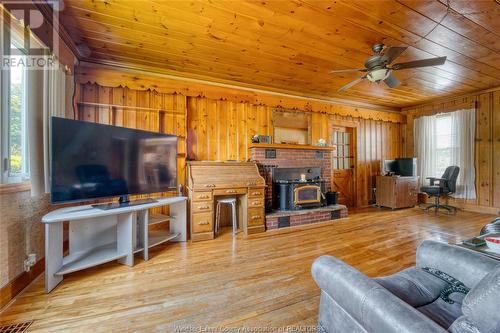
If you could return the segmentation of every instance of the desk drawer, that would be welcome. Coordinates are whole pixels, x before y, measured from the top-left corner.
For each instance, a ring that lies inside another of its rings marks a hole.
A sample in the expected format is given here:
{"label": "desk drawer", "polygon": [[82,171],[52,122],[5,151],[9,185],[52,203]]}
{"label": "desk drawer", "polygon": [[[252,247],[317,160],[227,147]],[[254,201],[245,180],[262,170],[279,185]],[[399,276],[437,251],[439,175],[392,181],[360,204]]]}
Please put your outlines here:
{"label": "desk drawer", "polygon": [[263,225],[265,217],[263,208],[248,208],[248,226],[254,226]]}
{"label": "desk drawer", "polygon": [[209,212],[213,211],[213,202],[192,202],[191,206],[192,212],[193,214],[198,213]]}
{"label": "desk drawer", "polygon": [[261,198],[252,198],[248,199],[248,206],[249,208],[256,207],[264,207],[264,201],[263,197],[259,197]]}
{"label": "desk drawer", "polygon": [[213,199],[212,192],[210,191],[206,191],[208,192],[193,192],[193,201],[212,201]]}
{"label": "desk drawer", "polygon": [[210,211],[210,213],[204,213],[192,214],[192,231],[193,233],[204,232],[209,232],[213,230],[213,215]]}
{"label": "desk drawer", "polygon": [[250,188],[248,191],[248,196],[249,198],[258,197],[264,197],[264,189]]}
{"label": "desk drawer", "polygon": [[247,193],[247,189],[245,188],[230,188],[226,189],[216,189],[212,192],[214,192],[214,195],[230,195],[245,194]]}

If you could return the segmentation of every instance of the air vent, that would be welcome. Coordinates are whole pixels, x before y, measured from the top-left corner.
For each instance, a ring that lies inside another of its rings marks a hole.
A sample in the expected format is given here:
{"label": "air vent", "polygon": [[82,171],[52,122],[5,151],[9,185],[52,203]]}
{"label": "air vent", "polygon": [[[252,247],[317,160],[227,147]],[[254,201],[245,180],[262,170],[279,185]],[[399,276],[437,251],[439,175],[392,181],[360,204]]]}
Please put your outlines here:
{"label": "air vent", "polygon": [[28,322],[23,322],[12,324],[1,326],[0,327],[0,333],[20,333],[27,332],[33,321],[26,321]]}
{"label": "air vent", "polygon": [[332,211],[331,212],[331,220],[340,219],[341,217],[341,211],[339,210],[334,210]]}
{"label": "air vent", "polygon": [[285,216],[283,217],[279,217],[278,220],[278,228],[289,227],[290,227],[290,216]]}

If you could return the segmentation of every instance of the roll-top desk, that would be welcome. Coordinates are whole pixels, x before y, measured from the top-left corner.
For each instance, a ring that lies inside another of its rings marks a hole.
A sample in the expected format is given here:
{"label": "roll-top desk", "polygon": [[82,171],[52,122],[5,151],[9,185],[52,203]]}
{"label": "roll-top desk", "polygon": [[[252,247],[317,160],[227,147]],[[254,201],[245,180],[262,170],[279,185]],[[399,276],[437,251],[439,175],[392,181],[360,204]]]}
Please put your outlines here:
{"label": "roll-top desk", "polygon": [[187,185],[189,202],[190,232],[192,241],[214,239],[214,214],[217,197],[228,196],[237,198],[238,214],[238,225],[246,235],[265,231],[265,215],[264,211],[265,179],[260,176],[256,163],[252,162],[225,162],[191,161],[187,163]]}

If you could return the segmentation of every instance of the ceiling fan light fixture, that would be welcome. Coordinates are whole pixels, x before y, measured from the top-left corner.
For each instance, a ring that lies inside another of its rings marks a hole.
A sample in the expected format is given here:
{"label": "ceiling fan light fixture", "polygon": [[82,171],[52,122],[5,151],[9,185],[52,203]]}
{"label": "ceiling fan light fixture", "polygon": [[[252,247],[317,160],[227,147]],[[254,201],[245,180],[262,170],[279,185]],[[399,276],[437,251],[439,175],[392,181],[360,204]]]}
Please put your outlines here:
{"label": "ceiling fan light fixture", "polygon": [[377,82],[385,79],[389,76],[390,72],[390,70],[386,68],[379,68],[381,69],[376,69],[367,74],[367,79],[372,82]]}

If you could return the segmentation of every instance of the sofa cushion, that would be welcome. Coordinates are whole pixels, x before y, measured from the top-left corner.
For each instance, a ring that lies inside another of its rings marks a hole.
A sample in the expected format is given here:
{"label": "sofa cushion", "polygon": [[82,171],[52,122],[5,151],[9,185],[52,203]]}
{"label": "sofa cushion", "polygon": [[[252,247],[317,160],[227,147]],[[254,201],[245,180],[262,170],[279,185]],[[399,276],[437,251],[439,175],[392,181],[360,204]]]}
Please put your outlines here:
{"label": "sofa cushion", "polygon": [[394,275],[373,279],[379,284],[396,296],[413,307],[417,307],[432,303],[440,296],[440,292],[447,286],[447,283],[440,279],[426,272],[419,268],[412,267],[399,272]]}
{"label": "sofa cushion", "polygon": [[429,304],[423,306],[417,307],[417,310],[425,315],[443,328],[448,329],[452,325],[454,321],[462,315],[462,305],[463,299],[465,295],[461,293],[452,293],[448,297],[455,302],[452,304],[445,302],[442,298],[438,298],[433,302]]}
{"label": "sofa cushion", "polygon": [[412,268],[406,269],[388,277],[376,278],[374,280],[402,300],[412,306],[442,327],[448,329],[455,320],[463,314],[461,308],[463,299],[465,295],[461,293],[453,293],[448,297],[455,303],[451,304],[444,301],[440,297],[441,291],[448,286],[448,283],[420,268]]}
{"label": "sofa cushion", "polygon": [[467,319],[477,326],[482,333],[496,333],[500,332],[500,266],[489,273],[468,293],[463,302],[462,310]]}

